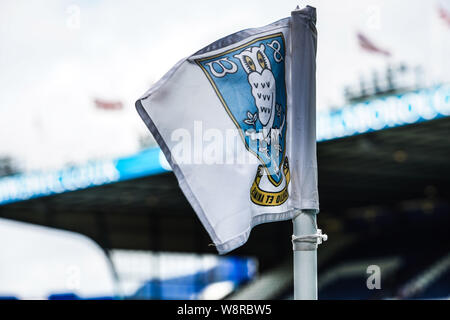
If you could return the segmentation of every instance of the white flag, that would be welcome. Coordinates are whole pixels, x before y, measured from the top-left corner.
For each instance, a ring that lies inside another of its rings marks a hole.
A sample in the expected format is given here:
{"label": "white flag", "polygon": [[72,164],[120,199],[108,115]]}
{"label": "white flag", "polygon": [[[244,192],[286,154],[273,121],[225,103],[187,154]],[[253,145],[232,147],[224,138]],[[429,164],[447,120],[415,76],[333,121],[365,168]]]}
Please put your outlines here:
{"label": "white flag", "polygon": [[178,63],[136,102],[138,112],[162,149],[178,180],[182,190],[211,237],[219,253],[224,254],[244,244],[254,226],[263,223],[291,219],[301,210],[319,211],[317,183],[316,140],[315,127],[315,98],[316,10],[309,6],[304,9],[292,11],[291,16],[264,27],[244,30],[220,39]]}

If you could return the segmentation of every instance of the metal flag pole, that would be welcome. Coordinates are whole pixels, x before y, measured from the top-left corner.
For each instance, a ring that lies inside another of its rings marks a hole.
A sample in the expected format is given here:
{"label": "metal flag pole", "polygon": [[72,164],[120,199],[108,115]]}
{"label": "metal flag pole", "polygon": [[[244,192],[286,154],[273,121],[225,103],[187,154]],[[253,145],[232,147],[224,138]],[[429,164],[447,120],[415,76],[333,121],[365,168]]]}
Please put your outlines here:
{"label": "metal flag pole", "polygon": [[[295,143],[304,152],[312,156],[311,161],[306,167],[298,167],[296,177],[299,181],[303,181],[313,178],[317,183],[317,173],[310,170],[316,170],[316,135],[315,78],[315,61],[317,38],[317,34],[315,26],[316,18],[316,12],[315,8],[308,6],[304,9],[296,8],[291,14],[291,80],[292,90],[291,94],[294,107],[291,108],[292,118],[296,120],[305,134],[296,137]],[[314,300],[318,299],[317,280],[317,245],[327,240],[327,236],[322,234],[316,223],[317,210],[299,210],[293,220],[293,230],[292,241],[294,254],[294,300]],[[305,32],[309,28],[309,32]]]}
{"label": "metal flag pole", "polygon": [[294,300],[317,300],[318,296],[317,285],[317,245],[327,240],[327,235],[322,234],[321,230],[317,229],[316,218],[316,213],[312,211],[301,211],[293,220],[293,234],[292,239],[294,255]]}

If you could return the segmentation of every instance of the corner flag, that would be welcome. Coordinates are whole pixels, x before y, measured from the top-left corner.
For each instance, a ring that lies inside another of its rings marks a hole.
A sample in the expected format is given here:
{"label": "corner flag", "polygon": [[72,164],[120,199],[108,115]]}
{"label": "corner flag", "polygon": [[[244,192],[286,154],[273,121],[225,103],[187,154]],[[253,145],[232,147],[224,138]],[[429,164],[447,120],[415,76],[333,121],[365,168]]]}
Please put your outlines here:
{"label": "corner flag", "polygon": [[[253,227],[262,223],[293,219],[300,211],[319,212],[316,153],[315,100],[316,13],[314,8],[308,6],[304,9],[293,11],[292,16],[263,27],[243,30],[218,40],[179,62],[136,102],[137,111],[157,141],[173,170],[185,195],[212,239],[219,253],[224,254],[244,244],[247,240]],[[293,34],[292,22],[295,16],[297,28]]]}

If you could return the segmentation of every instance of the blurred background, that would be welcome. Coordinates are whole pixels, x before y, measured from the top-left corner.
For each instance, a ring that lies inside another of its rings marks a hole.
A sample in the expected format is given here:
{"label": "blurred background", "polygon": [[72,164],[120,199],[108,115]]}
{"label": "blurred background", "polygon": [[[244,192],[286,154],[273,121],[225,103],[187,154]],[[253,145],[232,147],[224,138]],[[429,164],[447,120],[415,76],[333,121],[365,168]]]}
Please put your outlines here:
{"label": "blurred background", "polygon": [[[319,225],[330,237],[318,250],[319,299],[449,299],[450,291],[450,0],[279,1],[101,1],[41,1],[3,0],[0,9],[0,299],[292,299],[291,221],[256,226],[247,244],[225,256],[218,256],[207,234],[181,192],[167,162],[135,110],[134,102],[179,60],[222,37],[242,29],[266,25],[287,16],[298,5],[318,8],[317,102],[319,186],[321,206]],[[371,266],[381,270],[380,288],[368,288]]]}

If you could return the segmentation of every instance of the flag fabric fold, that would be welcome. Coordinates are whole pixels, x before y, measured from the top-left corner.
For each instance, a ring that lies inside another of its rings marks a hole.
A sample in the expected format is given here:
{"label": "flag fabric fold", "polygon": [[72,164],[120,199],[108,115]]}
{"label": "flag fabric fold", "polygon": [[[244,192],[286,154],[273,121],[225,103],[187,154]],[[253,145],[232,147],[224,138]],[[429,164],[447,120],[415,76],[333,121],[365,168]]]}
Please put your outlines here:
{"label": "flag fabric fold", "polygon": [[248,239],[251,229],[258,224],[291,219],[301,210],[319,211],[317,180],[315,117],[315,63],[317,36],[315,27],[316,17],[315,8],[309,7],[293,11],[291,16],[264,27],[244,30],[220,39],[179,62],[136,102],[137,111],[155,138],[172,168],[182,190],[210,236],[220,254],[226,253],[244,244]]}

